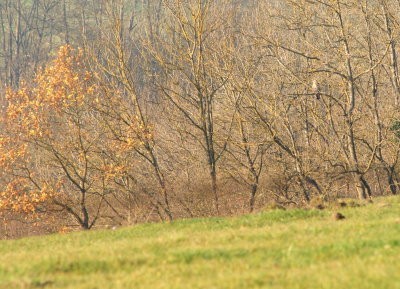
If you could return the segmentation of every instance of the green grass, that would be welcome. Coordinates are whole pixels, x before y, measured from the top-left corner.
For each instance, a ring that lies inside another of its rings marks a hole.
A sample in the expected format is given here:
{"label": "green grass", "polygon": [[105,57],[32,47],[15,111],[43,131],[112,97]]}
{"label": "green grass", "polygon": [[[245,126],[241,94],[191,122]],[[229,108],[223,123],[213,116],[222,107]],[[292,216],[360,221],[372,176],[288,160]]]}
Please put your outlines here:
{"label": "green grass", "polygon": [[361,288],[365,289],[400,288],[400,197],[376,199],[375,203],[363,207],[340,209],[347,218],[342,221],[332,220],[332,211],[302,210],[282,211],[278,210],[234,218],[219,218],[184,220],[166,224],[150,224],[110,231],[83,232],[64,235],[55,235],[0,242],[0,288],[153,288],[325,288]]}

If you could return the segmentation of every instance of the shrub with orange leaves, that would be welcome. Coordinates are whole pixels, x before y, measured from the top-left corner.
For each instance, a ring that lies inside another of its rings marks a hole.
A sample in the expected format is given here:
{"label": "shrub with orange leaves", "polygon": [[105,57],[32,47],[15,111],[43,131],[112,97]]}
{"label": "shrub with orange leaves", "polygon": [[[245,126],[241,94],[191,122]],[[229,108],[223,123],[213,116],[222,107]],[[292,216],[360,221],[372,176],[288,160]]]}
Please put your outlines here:
{"label": "shrub with orange leaves", "polygon": [[[6,89],[7,109],[4,122],[5,132],[0,137],[0,165],[5,169],[1,178],[4,185],[0,188],[0,211],[8,210],[30,214],[53,209],[60,212],[65,212],[83,228],[90,229],[101,216],[103,210],[110,204],[109,200],[116,188],[115,180],[126,175],[126,159],[130,151],[141,143],[142,138],[151,138],[150,128],[145,128],[133,119],[117,119],[111,115],[123,115],[122,111],[114,112],[121,109],[121,96],[98,84],[93,75],[85,66],[83,50],[74,50],[71,46],[67,45],[60,48],[56,59],[42,71],[30,83],[24,82],[18,90]],[[59,216],[65,219],[65,213]]]}

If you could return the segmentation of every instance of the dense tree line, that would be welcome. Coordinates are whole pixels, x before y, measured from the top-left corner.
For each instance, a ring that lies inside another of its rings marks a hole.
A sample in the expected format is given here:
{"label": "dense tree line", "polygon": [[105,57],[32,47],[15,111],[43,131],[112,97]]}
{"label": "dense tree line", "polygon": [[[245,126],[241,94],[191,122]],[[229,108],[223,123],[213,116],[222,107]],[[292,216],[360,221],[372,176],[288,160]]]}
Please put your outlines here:
{"label": "dense tree line", "polygon": [[[38,223],[51,230],[76,225],[85,229],[99,226],[222,214],[234,214],[254,210],[272,202],[283,205],[306,206],[316,198],[328,201],[340,197],[353,197],[365,199],[384,194],[397,194],[399,189],[400,85],[397,42],[399,38],[400,6],[398,1],[384,0],[261,1],[171,0],[158,1],[138,0],[92,1],[56,0],[6,1],[0,2],[0,71],[2,114],[0,142],[0,206],[5,220],[15,219]],[[4,233],[11,229],[4,224]]]}

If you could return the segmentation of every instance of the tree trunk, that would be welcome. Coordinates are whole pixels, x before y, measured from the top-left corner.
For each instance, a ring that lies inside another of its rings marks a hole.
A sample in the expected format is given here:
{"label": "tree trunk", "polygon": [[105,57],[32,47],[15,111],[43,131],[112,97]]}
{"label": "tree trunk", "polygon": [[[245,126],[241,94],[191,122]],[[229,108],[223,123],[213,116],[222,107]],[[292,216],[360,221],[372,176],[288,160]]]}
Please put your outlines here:
{"label": "tree trunk", "polygon": [[365,179],[363,175],[359,173],[355,173],[355,182],[358,195],[358,198],[364,200],[371,197],[371,189],[368,183]]}
{"label": "tree trunk", "polygon": [[217,179],[215,165],[211,165],[210,175],[211,177],[212,187],[212,191],[214,198],[216,211],[218,215],[219,213],[219,199],[217,187]]}
{"label": "tree trunk", "polygon": [[387,175],[388,179],[389,187],[392,194],[392,195],[396,195],[397,194],[397,190],[398,186],[395,181],[396,176],[395,171],[395,169],[392,165],[390,168],[386,168]]}
{"label": "tree trunk", "polygon": [[258,184],[257,183],[253,183],[251,187],[250,204],[250,213],[254,211],[255,202],[255,198],[258,186]]}

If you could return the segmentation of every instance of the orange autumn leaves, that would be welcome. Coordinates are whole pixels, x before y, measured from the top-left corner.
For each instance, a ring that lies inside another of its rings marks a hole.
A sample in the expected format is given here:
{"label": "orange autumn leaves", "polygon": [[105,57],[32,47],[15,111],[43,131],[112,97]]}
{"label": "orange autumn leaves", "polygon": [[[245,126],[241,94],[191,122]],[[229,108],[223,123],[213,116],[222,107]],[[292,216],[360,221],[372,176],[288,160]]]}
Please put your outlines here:
{"label": "orange autumn leaves", "polygon": [[74,50],[71,46],[67,45],[60,48],[56,59],[40,72],[32,82],[23,82],[18,90],[6,89],[7,108],[3,122],[5,129],[0,135],[0,165],[3,169],[0,176],[3,185],[0,189],[0,211],[9,211],[31,213],[37,211],[38,207],[48,204],[56,204],[71,211],[91,194],[96,198],[103,200],[108,193],[114,191],[115,180],[122,177],[134,168],[134,162],[129,160],[130,151],[141,145],[144,139],[152,138],[151,129],[143,126],[135,115],[123,109],[124,97],[120,94],[99,83],[94,74],[86,69],[83,50]]}
{"label": "orange autumn leaves", "polygon": [[76,53],[69,45],[59,48],[58,56],[51,65],[44,69],[42,73],[39,73],[34,81],[34,85],[23,82],[20,88],[15,91],[11,89],[7,90],[6,95],[8,102],[7,117],[8,121],[13,123],[18,122],[18,128],[21,129],[20,133],[24,136],[31,137],[49,135],[48,127],[53,113],[63,113],[72,106],[81,106],[86,98],[94,98],[97,92],[92,80],[92,75],[84,69],[83,58],[83,52],[79,49]]}
{"label": "orange autumn leaves", "polygon": [[27,213],[34,214],[38,206],[44,203],[48,200],[51,195],[46,186],[45,186],[40,190],[31,190],[30,187],[25,178],[16,178],[8,183],[4,191],[0,192],[0,210],[10,210],[14,212],[23,213]]}

